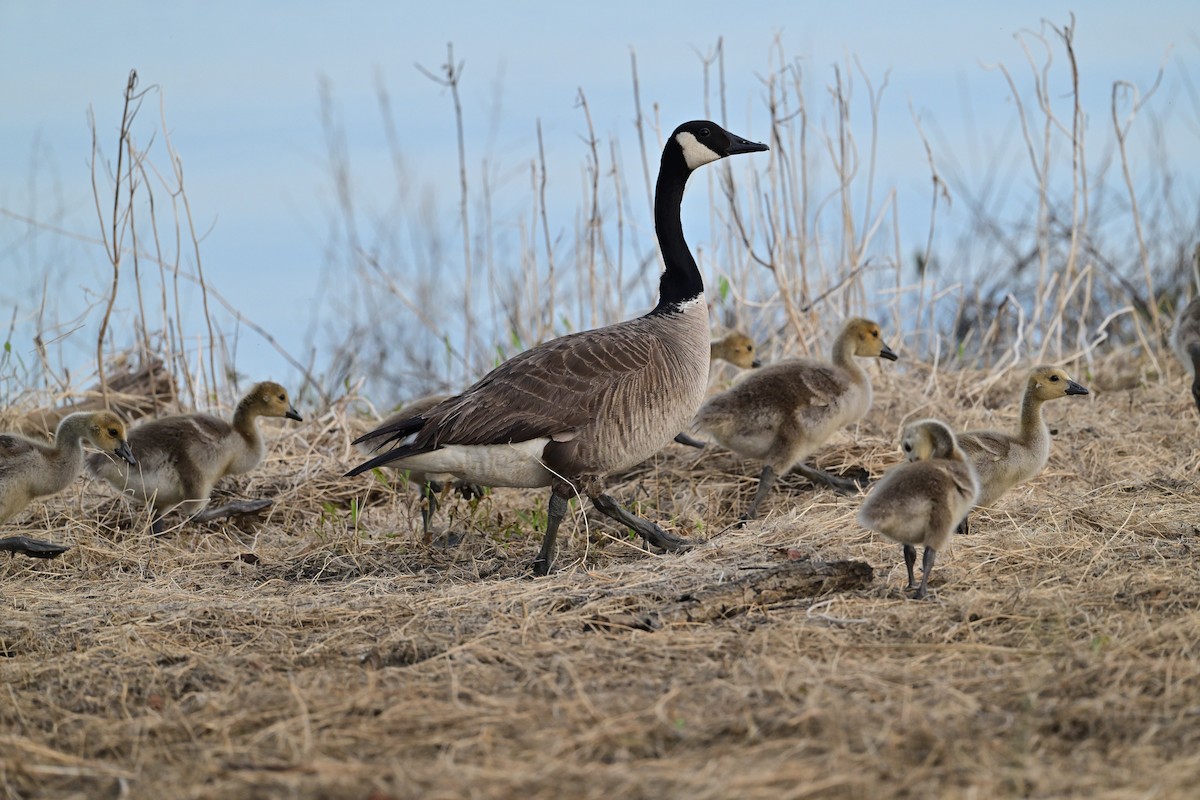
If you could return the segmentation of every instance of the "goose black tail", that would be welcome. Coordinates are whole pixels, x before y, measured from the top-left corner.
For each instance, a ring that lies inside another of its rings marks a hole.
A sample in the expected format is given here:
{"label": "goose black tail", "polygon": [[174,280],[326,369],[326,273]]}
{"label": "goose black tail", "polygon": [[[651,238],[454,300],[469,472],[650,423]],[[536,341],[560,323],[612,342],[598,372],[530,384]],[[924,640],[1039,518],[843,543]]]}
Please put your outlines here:
{"label": "goose black tail", "polygon": [[422,428],[426,420],[421,416],[415,416],[381,426],[355,439],[352,444],[356,445],[367,442],[373,442],[373,449],[377,450],[389,443],[401,440],[416,432]]}
{"label": "goose black tail", "polygon": [[378,455],[346,472],[344,477],[352,477],[398,460],[427,451],[430,448],[421,448],[408,445],[401,445]]}

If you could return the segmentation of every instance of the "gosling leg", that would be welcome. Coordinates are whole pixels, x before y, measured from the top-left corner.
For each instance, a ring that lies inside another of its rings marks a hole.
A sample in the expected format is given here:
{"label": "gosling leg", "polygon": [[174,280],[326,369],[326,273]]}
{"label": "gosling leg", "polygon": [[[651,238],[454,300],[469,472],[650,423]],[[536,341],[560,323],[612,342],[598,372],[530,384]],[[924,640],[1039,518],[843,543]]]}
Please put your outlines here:
{"label": "gosling leg", "polygon": [[927,582],[933,567],[937,551],[927,546],[924,549],[922,561],[922,578],[919,586],[917,590],[913,595],[913,599],[925,599],[927,595]]}
{"label": "gosling leg", "polygon": [[964,517],[956,527],[955,532],[962,535],[969,535],[970,531],[969,514]]}
{"label": "gosling leg", "polygon": [[703,449],[706,445],[706,443],[695,438],[684,432],[680,432],[674,439],[675,442],[683,445],[699,449]]}
{"label": "gosling leg", "polygon": [[915,588],[915,583],[914,568],[916,557],[916,552],[915,547],[909,544],[902,544],[902,550],[907,572],[908,580],[907,589],[911,589]]}
{"label": "gosling leg", "polygon": [[761,503],[769,493],[777,479],[777,474],[770,465],[764,465],[759,477],[759,482],[753,499],[746,512],[741,515],[739,522],[739,528],[746,522],[757,517]]}
{"label": "gosling leg", "polygon": [[861,487],[857,481],[833,475],[825,471],[802,463],[793,467],[793,470],[814,483],[819,485],[823,484],[842,494],[857,494]]}

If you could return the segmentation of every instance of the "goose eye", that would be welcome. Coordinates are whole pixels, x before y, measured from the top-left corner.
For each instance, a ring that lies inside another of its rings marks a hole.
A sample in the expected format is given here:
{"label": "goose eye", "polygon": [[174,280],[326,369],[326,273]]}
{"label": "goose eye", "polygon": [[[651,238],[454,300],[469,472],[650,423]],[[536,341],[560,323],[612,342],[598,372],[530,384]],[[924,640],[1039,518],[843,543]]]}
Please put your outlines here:
{"label": "goose eye", "polygon": [[711,133],[709,128],[705,127],[700,130],[700,136],[704,137],[708,137]]}

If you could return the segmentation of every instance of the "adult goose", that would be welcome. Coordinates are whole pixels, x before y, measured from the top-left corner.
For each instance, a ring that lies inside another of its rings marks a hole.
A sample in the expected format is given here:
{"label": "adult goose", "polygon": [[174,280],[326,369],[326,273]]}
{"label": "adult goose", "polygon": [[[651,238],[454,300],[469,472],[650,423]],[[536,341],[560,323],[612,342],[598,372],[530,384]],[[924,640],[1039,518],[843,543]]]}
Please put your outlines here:
{"label": "adult goose", "polygon": [[[127,440],[124,424],[111,411],[79,412],[65,416],[58,425],[52,445],[15,434],[0,434],[0,522],[4,522],[26,507],[33,499],[59,493],[78,477],[84,464],[83,441],[87,441],[99,449],[113,453],[131,464],[137,463]],[[53,557],[69,549],[21,536],[0,539],[0,549],[41,558]]]}
{"label": "adult goose", "polygon": [[768,150],[767,146],[736,137],[709,120],[681,124],[667,140],[662,155],[654,206],[655,226],[665,267],[660,280],[658,304],[643,317],[545,342],[509,359],[462,393],[416,416],[384,425],[358,439],[384,445],[398,440],[402,443],[350,470],[350,477],[386,464],[431,473],[447,473],[463,481],[489,486],[551,488],[545,536],[532,568],[535,574],[546,575],[552,567],[558,529],[573,495],[587,495],[599,511],[638,533],[650,544],[671,551],[683,550],[689,543],[628,511],[604,491],[605,475],[633,466],[658,451],[689,425],[705,394],[709,362],[708,315],[702,278],[683,235],[680,212],[686,181],[698,167],[731,155]]}

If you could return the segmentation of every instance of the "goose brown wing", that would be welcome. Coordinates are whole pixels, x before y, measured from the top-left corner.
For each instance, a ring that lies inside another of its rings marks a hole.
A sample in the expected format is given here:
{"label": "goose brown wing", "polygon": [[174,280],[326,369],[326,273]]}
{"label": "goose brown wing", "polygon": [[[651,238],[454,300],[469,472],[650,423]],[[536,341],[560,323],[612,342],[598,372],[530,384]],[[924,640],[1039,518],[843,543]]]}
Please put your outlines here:
{"label": "goose brown wing", "polygon": [[413,451],[428,450],[447,445],[485,445],[524,441],[542,437],[561,438],[570,436],[596,418],[605,408],[612,406],[616,395],[641,391],[639,377],[654,360],[663,358],[663,347],[659,338],[640,329],[635,319],[629,323],[565,336],[524,352],[502,364],[465,392],[426,413],[426,422],[413,443]]}

